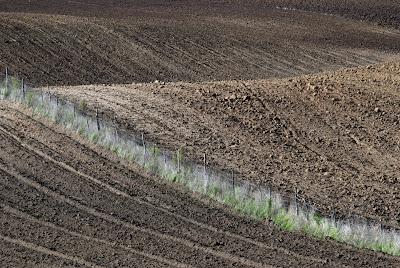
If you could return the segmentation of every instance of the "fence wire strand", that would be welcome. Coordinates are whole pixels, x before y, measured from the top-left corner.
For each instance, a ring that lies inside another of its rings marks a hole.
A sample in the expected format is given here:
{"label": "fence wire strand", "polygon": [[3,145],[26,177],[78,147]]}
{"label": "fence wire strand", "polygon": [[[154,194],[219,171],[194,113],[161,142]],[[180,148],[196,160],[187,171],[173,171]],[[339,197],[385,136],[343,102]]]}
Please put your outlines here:
{"label": "fence wire strand", "polygon": [[256,185],[242,178],[236,174],[225,172],[206,166],[206,154],[202,165],[186,159],[181,149],[175,152],[160,148],[155,144],[146,141],[144,135],[134,135],[116,127],[102,119],[100,113],[88,111],[86,106],[70,102],[52,94],[44,89],[33,88],[8,72],[7,75],[0,75],[0,99],[24,104],[30,108],[33,116],[38,115],[43,116],[87,138],[92,142],[108,148],[120,157],[141,165],[154,174],[173,182],[183,184],[193,191],[202,193],[229,205],[233,206],[240,211],[262,219],[271,220],[285,229],[302,231],[321,238],[328,237],[360,247],[364,247],[385,252],[394,255],[400,255],[400,235],[398,230],[356,216],[339,218],[335,212],[326,217],[311,204],[299,197],[296,190],[293,196],[284,196],[267,186]]}

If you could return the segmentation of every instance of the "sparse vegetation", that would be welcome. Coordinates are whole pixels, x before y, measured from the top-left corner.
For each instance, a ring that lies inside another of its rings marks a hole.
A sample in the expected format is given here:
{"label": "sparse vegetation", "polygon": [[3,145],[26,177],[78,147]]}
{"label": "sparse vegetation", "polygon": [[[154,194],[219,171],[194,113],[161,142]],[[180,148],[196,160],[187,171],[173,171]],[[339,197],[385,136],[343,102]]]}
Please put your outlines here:
{"label": "sparse vegetation", "polygon": [[400,235],[393,231],[384,230],[365,224],[341,222],[326,218],[312,210],[299,207],[295,212],[283,203],[279,194],[275,193],[266,197],[259,192],[251,192],[247,194],[240,194],[247,191],[240,191],[240,185],[233,188],[225,181],[219,177],[194,171],[201,169],[185,161],[183,147],[171,156],[167,151],[162,152],[156,145],[149,146],[145,156],[142,145],[122,137],[116,137],[114,128],[107,126],[98,131],[95,119],[80,113],[74,114],[73,106],[64,101],[55,106],[54,101],[47,97],[43,98],[36,91],[28,91],[23,100],[19,99],[19,88],[12,87],[7,91],[2,88],[3,98],[24,103],[41,115],[48,117],[79,134],[88,138],[91,142],[104,146],[122,158],[139,163],[146,159],[144,167],[169,181],[187,186],[190,190],[202,193],[213,199],[223,203],[241,213],[260,220],[270,220],[284,230],[303,232],[318,238],[323,239],[327,237],[359,247],[382,252],[400,257]]}
{"label": "sparse vegetation", "polygon": [[84,111],[86,111],[88,107],[88,105],[86,101],[85,100],[81,100],[79,103],[79,110]]}

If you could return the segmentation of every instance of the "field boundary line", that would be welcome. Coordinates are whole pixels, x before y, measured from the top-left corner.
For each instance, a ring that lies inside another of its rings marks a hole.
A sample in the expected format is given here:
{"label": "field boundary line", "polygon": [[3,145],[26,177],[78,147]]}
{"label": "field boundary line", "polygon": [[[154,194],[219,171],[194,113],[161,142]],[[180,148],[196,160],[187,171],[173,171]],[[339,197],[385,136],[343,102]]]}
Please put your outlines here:
{"label": "field boundary line", "polygon": [[[264,249],[275,250],[281,251],[286,254],[294,256],[301,259],[304,259],[322,263],[326,263],[326,260],[309,256],[305,256],[289,250],[285,249],[281,247],[273,246],[268,245],[264,243],[241,235],[218,229],[210,225],[205,224],[170,211],[164,208],[159,207],[149,202],[143,200],[139,198],[132,196],[125,192],[117,189],[108,184],[101,181],[91,176],[76,170],[72,167],[62,162],[56,160],[44,153],[21,141],[18,137],[4,129],[3,126],[0,126],[0,130],[11,137],[18,142],[22,146],[27,149],[63,168],[68,171],[86,179],[97,184],[102,187],[114,194],[121,196],[134,201],[140,204],[144,204],[152,208],[163,212],[171,216],[182,220],[207,230],[213,232],[228,236],[232,238],[237,239]],[[58,133],[57,131],[54,132]]]}

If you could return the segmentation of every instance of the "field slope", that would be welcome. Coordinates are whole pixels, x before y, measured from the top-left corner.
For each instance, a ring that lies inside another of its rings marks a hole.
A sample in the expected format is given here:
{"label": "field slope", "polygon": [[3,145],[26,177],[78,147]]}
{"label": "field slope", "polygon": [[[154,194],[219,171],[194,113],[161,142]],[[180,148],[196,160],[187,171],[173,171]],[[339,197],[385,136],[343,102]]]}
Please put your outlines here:
{"label": "field slope", "polygon": [[271,185],[281,191],[293,193],[295,187],[300,190],[300,195],[330,213],[334,210],[343,216],[350,214],[360,215],[388,223],[399,228],[400,150],[400,137],[398,131],[400,123],[399,63],[392,63],[355,69],[348,69],[316,75],[299,77],[290,79],[231,82],[146,84],[106,86],[56,87],[51,91],[78,103],[84,99],[92,110],[98,106],[109,119],[132,131],[142,132],[162,146],[175,149],[183,145],[192,158],[200,162],[204,153],[208,153],[210,162],[222,169],[233,169],[239,174],[258,183]]}
{"label": "field slope", "polygon": [[[297,190],[299,199],[313,204],[327,216],[333,213],[338,217],[358,215],[400,230],[400,16],[400,5],[397,1],[345,0],[200,1],[126,0],[51,1],[47,0],[0,0],[0,68],[60,97],[72,101],[93,113],[97,109],[102,117],[122,129],[138,134],[166,149],[175,150],[182,148],[189,159],[200,163],[206,155],[208,165],[288,195]],[[0,100],[0,267],[38,266],[83,267],[399,267],[399,258],[353,247],[330,240],[318,240],[300,233],[283,231],[271,223],[241,216],[229,208],[147,173],[139,166],[128,163],[54,124],[33,116],[32,112],[14,104]]]}
{"label": "field slope", "polygon": [[66,266],[88,266],[92,267],[111,266],[182,267],[259,267],[280,266],[290,267],[347,266],[375,266],[394,267],[399,259],[372,252],[357,250],[329,241],[318,241],[298,234],[279,231],[269,223],[259,222],[235,216],[227,210],[149,177],[140,174],[140,170],[117,163],[112,157],[77,138],[64,132],[56,127],[32,118],[29,112],[0,101],[0,176],[0,215],[0,263],[4,266],[15,266],[43,264]]}
{"label": "field slope", "polygon": [[39,0],[36,7],[25,3],[25,8],[19,7],[18,3],[0,5],[0,58],[0,69],[7,67],[15,73],[19,73],[34,85],[78,85],[83,84],[149,82],[156,80],[169,81],[200,81],[246,79],[262,79],[274,77],[285,77],[347,67],[351,67],[381,62],[393,57],[400,51],[400,30],[375,25],[370,23],[316,13],[268,8],[262,9],[252,6],[241,9],[236,5],[222,5],[214,10],[203,3],[174,8],[174,5],[149,5],[123,9],[124,5],[110,7],[104,3],[89,5],[88,9],[81,3],[47,4]]}

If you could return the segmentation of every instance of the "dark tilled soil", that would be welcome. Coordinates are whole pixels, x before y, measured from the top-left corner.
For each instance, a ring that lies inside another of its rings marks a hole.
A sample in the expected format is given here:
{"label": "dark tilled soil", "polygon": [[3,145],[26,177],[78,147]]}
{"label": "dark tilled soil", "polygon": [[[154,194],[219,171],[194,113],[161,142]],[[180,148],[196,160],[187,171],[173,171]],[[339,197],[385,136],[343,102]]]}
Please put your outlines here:
{"label": "dark tilled soil", "polygon": [[197,198],[191,194],[143,174],[139,176],[140,170],[117,162],[99,149],[90,146],[72,135],[67,135],[56,127],[32,119],[28,112],[1,102],[0,107],[0,215],[0,240],[2,244],[0,255],[1,266],[6,266],[50,263],[55,266],[80,266],[191,267],[266,267],[270,265],[284,267],[339,267],[343,266],[394,267],[398,264],[398,259],[369,251],[358,250],[330,241],[320,241],[298,234],[279,231],[270,224],[236,216],[227,209]]}
{"label": "dark tilled soil", "polygon": [[119,126],[138,133],[144,132],[146,137],[165,147],[177,149],[183,146],[191,158],[200,162],[205,152],[211,164],[227,170],[232,170],[257,183],[270,185],[274,188],[291,194],[297,188],[303,198],[315,204],[328,214],[335,210],[340,215],[358,215],[382,221],[399,228],[400,180],[400,143],[399,128],[400,122],[399,63],[372,66],[362,69],[350,69],[313,76],[307,76],[282,80],[203,83],[196,84],[180,83],[127,85],[123,86],[97,86],[54,88],[54,92],[78,102],[85,100],[91,109],[99,106],[108,120],[114,120]]}
{"label": "dark tilled soil", "polygon": [[217,1],[199,0],[195,1],[191,0],[176,1],[154,0],[138,0],[132,1],[122,0],[116,1],[96,0],[76,1],[58,0],[60,1],[38,0],[32,0],[28,1],[20,0],[0,0],[0,10],[8,12],[40,13],[100,17],[128,17],[136,15],[138,10],[147,13],[178,12],[191,15],[214,14],[242,14],[246,12],[253,12],[256,10],[261,13],[273,9],[292,9],[343,16],[359,20],[365,20],[374,22],[379,24],[397,27],[400,26],[400,3],[395,0],[383,0],[379,1],[367,0],[271,0],[267,1],[261,0],[227,0]]}
{"label": "dark tilled soil", "polygon": [[0,1],[0,70],[8,66],[12,73],[18,73],[33,85],[78,85],[85,84],[147,82],[158,80],[167,81],[202,81],[244,79],[262,79],[274,77],[284,77],[381,62],[395,56],[400,50],[400,30],[377,26],[371,23],[317,13],[250,6],[220,4],[211,8],[203,2],[175,1],[165,5],[160,1],[141,2],[121,1],[111,4],[107,1],[50,1],[12,2]]}
{"label": "dark tilled soil", "polygon": [[371,21],[377,24],[400,28],[400,2],[395,0],[383,0],[379,1],[369,0],[273,0],[271,1],[257,1],[256,5],[267,7],[272,7],[289,8],[301,10],[345,16],[353,19]]}

